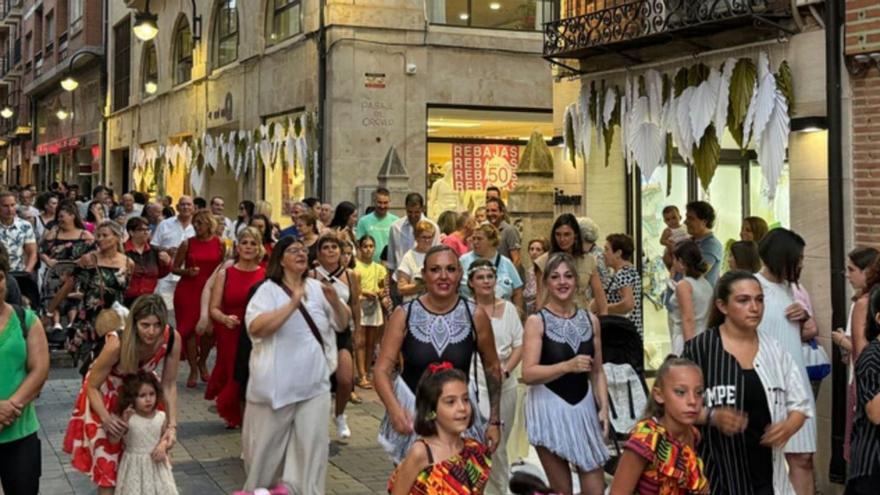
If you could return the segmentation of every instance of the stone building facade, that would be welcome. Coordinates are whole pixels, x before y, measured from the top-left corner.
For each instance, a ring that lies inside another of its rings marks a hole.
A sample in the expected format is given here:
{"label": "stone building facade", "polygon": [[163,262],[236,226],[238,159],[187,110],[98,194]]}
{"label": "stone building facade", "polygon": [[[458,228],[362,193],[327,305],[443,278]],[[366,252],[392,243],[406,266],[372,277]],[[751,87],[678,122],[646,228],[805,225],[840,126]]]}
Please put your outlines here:
{"label": "stone building facade", "polygon": [[[272,122],[285,124],[305,113],[314,124],[315,136],[309,147],[310,155],[304,170],[283,171],[261,165],[239,176],[222,166],[207,175],[201,195],[223,195],[230,206],[243,199],[264,198],[273,204],[273,214],[284,217],[283,202],[311,195],[331,202],[368,200],[384,158],[394,147],[406,172],[408,190],[427,193],[429,186],[429,113],[433,106],[486,114],[513,109],[543,112],[550,119],[552,84],[550,70],[541,58],[540,16],[528,11],[525,22],[499,29],[467,26],[475,19],[487,19],[489,2],[471,2],[486,12],[456,12],[439,0],[348,1],[324,0],[195,1],[201,21],[201,38],[184,54],[178,48],[189,41],[175,35],[193,25],[191,2],[182,0],[151,1],[150,7],[158,16],[158,37],[146,44],[132,36],[128,101],[117,101],[120,86],[115,82],[117,57],[113,55],[116,27],[132,21],[135,9],[145,9],[144,1],[110,2],[110,101],[116,103],[107,119],[108,141],[107,182],[122,191],[137,181],[135,157],[139,150],[236,130],[252,131]],[[172,195],[191,191],[189,182],[166,171],[166,191]],[[156,54],[154,92],[146,92],[145,65],[153,46]],[[191,64],[191,76],[180,78],[179,69],[183,63]],[[402,198],[394,198],[395,206],[402,206]]]}

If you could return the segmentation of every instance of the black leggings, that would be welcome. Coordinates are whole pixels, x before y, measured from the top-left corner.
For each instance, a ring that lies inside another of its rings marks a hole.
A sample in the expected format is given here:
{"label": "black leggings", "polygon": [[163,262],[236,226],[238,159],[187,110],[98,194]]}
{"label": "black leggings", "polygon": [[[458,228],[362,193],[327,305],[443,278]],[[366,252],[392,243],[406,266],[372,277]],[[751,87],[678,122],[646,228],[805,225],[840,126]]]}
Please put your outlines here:
{"label": "black leggings", "polygon": [[5,494],[26,495],[37,495],[39,491],[39,481],[41,474],[41,444],[36,432],[26,437],[7,443],[0,443],[0,459],[4,459],[0,464],[0,480]]}
{"label": "black leggings", "polygon": [[876,494],[880,483],[880,473],[875,473],[869,476],[865,476],[851,479],[847,482],[844,495],[871,495]]}

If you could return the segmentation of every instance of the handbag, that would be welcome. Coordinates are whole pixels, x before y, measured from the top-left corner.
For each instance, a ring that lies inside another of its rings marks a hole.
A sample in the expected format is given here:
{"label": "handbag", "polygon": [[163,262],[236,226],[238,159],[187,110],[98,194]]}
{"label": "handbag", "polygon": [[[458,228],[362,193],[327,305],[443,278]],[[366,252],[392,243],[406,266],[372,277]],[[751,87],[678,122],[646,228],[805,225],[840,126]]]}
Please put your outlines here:
{"label": "handbag", "polygon": [[[299,310],[306,322],[315,338],[323,350],[327,364],[331,374],[335,373],[338,363],[338,352],[335,341],[325,341],[322,337],[314,321],[305,306],[304,299],[300,301]],[[283,282],[280,286],[288,296],[292,296],[292,292]]]}
{"label": "handbag", "polygon": [[831,366],[829,358],[823,347],[819,345],[815,338],[807,342],[802,343],[802,351],[808,376],[811,381],[819,381],[828,376],[831,372]]}

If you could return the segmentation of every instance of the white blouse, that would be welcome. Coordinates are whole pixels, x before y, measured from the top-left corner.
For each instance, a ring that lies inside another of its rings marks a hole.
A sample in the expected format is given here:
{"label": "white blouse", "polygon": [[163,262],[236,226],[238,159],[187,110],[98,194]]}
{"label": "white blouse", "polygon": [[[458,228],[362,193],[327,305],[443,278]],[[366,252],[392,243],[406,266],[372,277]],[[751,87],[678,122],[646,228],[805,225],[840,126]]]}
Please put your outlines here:
{"label": "white blouse", "polygon": [[[280,329],[270,336],[261,338],[250,335],[253,345],[249,364],[250,374],[246,398],[248,402],[269,404],[275,410],[291,404],[307,400],[330,390],[330,371],[322,348],[311,331],[301,311],[297,309],[282,325]],[[335,347],[335,334],[338,330],[333,308],[324,296],[320,282],[310,278],[305,280],[305,295],[301,303],[314,321],[324,342]],[[277,309],[290,301],[290,297],[283,288],[268,279],[255,293],[247,307],[245,321],[249,328],[255,319],[262,314]]]}

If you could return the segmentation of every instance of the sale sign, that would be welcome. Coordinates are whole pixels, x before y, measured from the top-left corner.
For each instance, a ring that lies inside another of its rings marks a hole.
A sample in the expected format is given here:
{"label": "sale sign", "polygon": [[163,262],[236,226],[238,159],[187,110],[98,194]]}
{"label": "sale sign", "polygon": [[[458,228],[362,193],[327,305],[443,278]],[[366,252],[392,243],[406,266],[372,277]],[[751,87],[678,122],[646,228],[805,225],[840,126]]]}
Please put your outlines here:
{"label": "sale sign", "polygon": [[520,146],[514,145],[457,143],[452,145],[452,169],[455,191],[481,191],[492,184],[502,190],[512,191],[517,181],[516,170],[519,164],[520,156]]}

